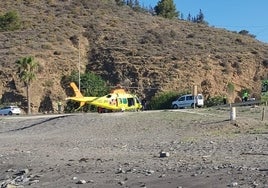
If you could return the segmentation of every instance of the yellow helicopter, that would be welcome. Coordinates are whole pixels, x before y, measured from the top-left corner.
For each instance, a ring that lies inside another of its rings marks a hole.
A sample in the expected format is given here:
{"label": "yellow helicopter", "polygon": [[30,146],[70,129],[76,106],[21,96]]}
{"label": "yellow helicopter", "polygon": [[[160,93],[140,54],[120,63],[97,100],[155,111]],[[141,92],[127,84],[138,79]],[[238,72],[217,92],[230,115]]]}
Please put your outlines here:
{"label": "yellow helicopter", "polygon": [[67,97],[66,100],[71,100],[75,101],[80,102],[80,108],[86,104],[87,103],[95,106],[98,108],[98,112],[101,113],[109,111],[137,111],[141,109],[142,109],[142,105],[139,99],[134,95],[126,92],[123,88],[119,88],[115,89],[110,93],[104,96],[100,97],[87,97],[83,96],[74,82],[71,82],[70,85],[74,91],[75,95],[74,97]]}

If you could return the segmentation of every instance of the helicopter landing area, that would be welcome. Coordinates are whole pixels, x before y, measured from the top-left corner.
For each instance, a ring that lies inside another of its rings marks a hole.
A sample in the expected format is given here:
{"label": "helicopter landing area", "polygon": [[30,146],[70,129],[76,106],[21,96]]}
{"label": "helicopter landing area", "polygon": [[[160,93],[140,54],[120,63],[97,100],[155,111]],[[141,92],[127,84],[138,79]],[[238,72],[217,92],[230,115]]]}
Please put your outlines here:
{"label": "helicopter landing area", "polygon": [[263,107],[237,107],[237,121],[230,121],[230,109],[223,107],[218,108],[129,112],[106,113],[102,114],[92,113],[41,115],[36,116],[6,117],[0,117],[0,141],[1,145],[0,154],[0,179],[1,187],[44,187],[48,188],[83,187],[113,188],[124,187],[134,188],[139,187],[165,187],[169,188],[182,187],[215,188],[238,187],[268,187],[268,150],[267,141],[268,129],[267,125],[268,119],[263,112]]}

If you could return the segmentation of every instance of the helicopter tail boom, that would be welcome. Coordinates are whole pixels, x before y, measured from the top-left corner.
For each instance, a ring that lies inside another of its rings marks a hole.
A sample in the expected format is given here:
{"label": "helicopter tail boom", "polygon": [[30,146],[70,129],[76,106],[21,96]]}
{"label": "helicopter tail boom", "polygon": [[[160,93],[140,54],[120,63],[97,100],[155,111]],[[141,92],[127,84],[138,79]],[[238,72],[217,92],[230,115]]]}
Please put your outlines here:
{"label": "helicopter tail boom", "polygon": [[72,87],[75,94],[75,97],[83,97],[82,93],[80,91],[77,87],[75,83],[73,82],[71,82],[70,85]]}
{"label": "helicopter tail boom", "polygon": [[80,91],[77,87],[75,83],[73,82],[71,82],[70,85],[72,88],[75,94],[75,97],[67,97],[66,100],[72,100],[80,102],[80,107],[78,109],[85,105],[86,101],[84,97]]}

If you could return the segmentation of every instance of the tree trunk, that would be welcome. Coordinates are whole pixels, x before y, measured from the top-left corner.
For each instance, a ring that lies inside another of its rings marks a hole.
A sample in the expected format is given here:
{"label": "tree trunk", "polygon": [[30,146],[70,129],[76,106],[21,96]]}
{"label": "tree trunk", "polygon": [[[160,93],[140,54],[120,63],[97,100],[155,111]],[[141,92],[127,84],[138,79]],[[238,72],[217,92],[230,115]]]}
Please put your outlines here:
{"label": "tree trunk", "polygon": [[31,105],[29,91],[29,87],[30,87],[28,83],[26,87],[27,91],[27,95],[26,93],[27,97],[27,114],[30,115],[31,113]]}

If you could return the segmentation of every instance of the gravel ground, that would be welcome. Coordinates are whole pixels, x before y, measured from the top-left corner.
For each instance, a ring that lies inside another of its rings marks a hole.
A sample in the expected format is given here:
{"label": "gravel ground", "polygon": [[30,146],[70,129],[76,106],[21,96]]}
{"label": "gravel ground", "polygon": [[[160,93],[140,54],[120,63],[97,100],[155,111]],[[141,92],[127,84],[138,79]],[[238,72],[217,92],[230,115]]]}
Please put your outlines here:
{"label": "gravel ground", "polygon": [[113,187],[139,187],[156,188],[160,187],[175,188],[195,188],[252,187],[268,187],[268,118],[261,121],[262,108],[240,107],[237,111],[236,121],[229,121],[230,115],[229,109],[220,108],[133,112],[99,114],[95,113],[50,115],[38,116],[0,117],[0,178],[1,188],[26,187],[44,187],[49,188],[62,187],[66,188],[86,187],[106,188]]}

